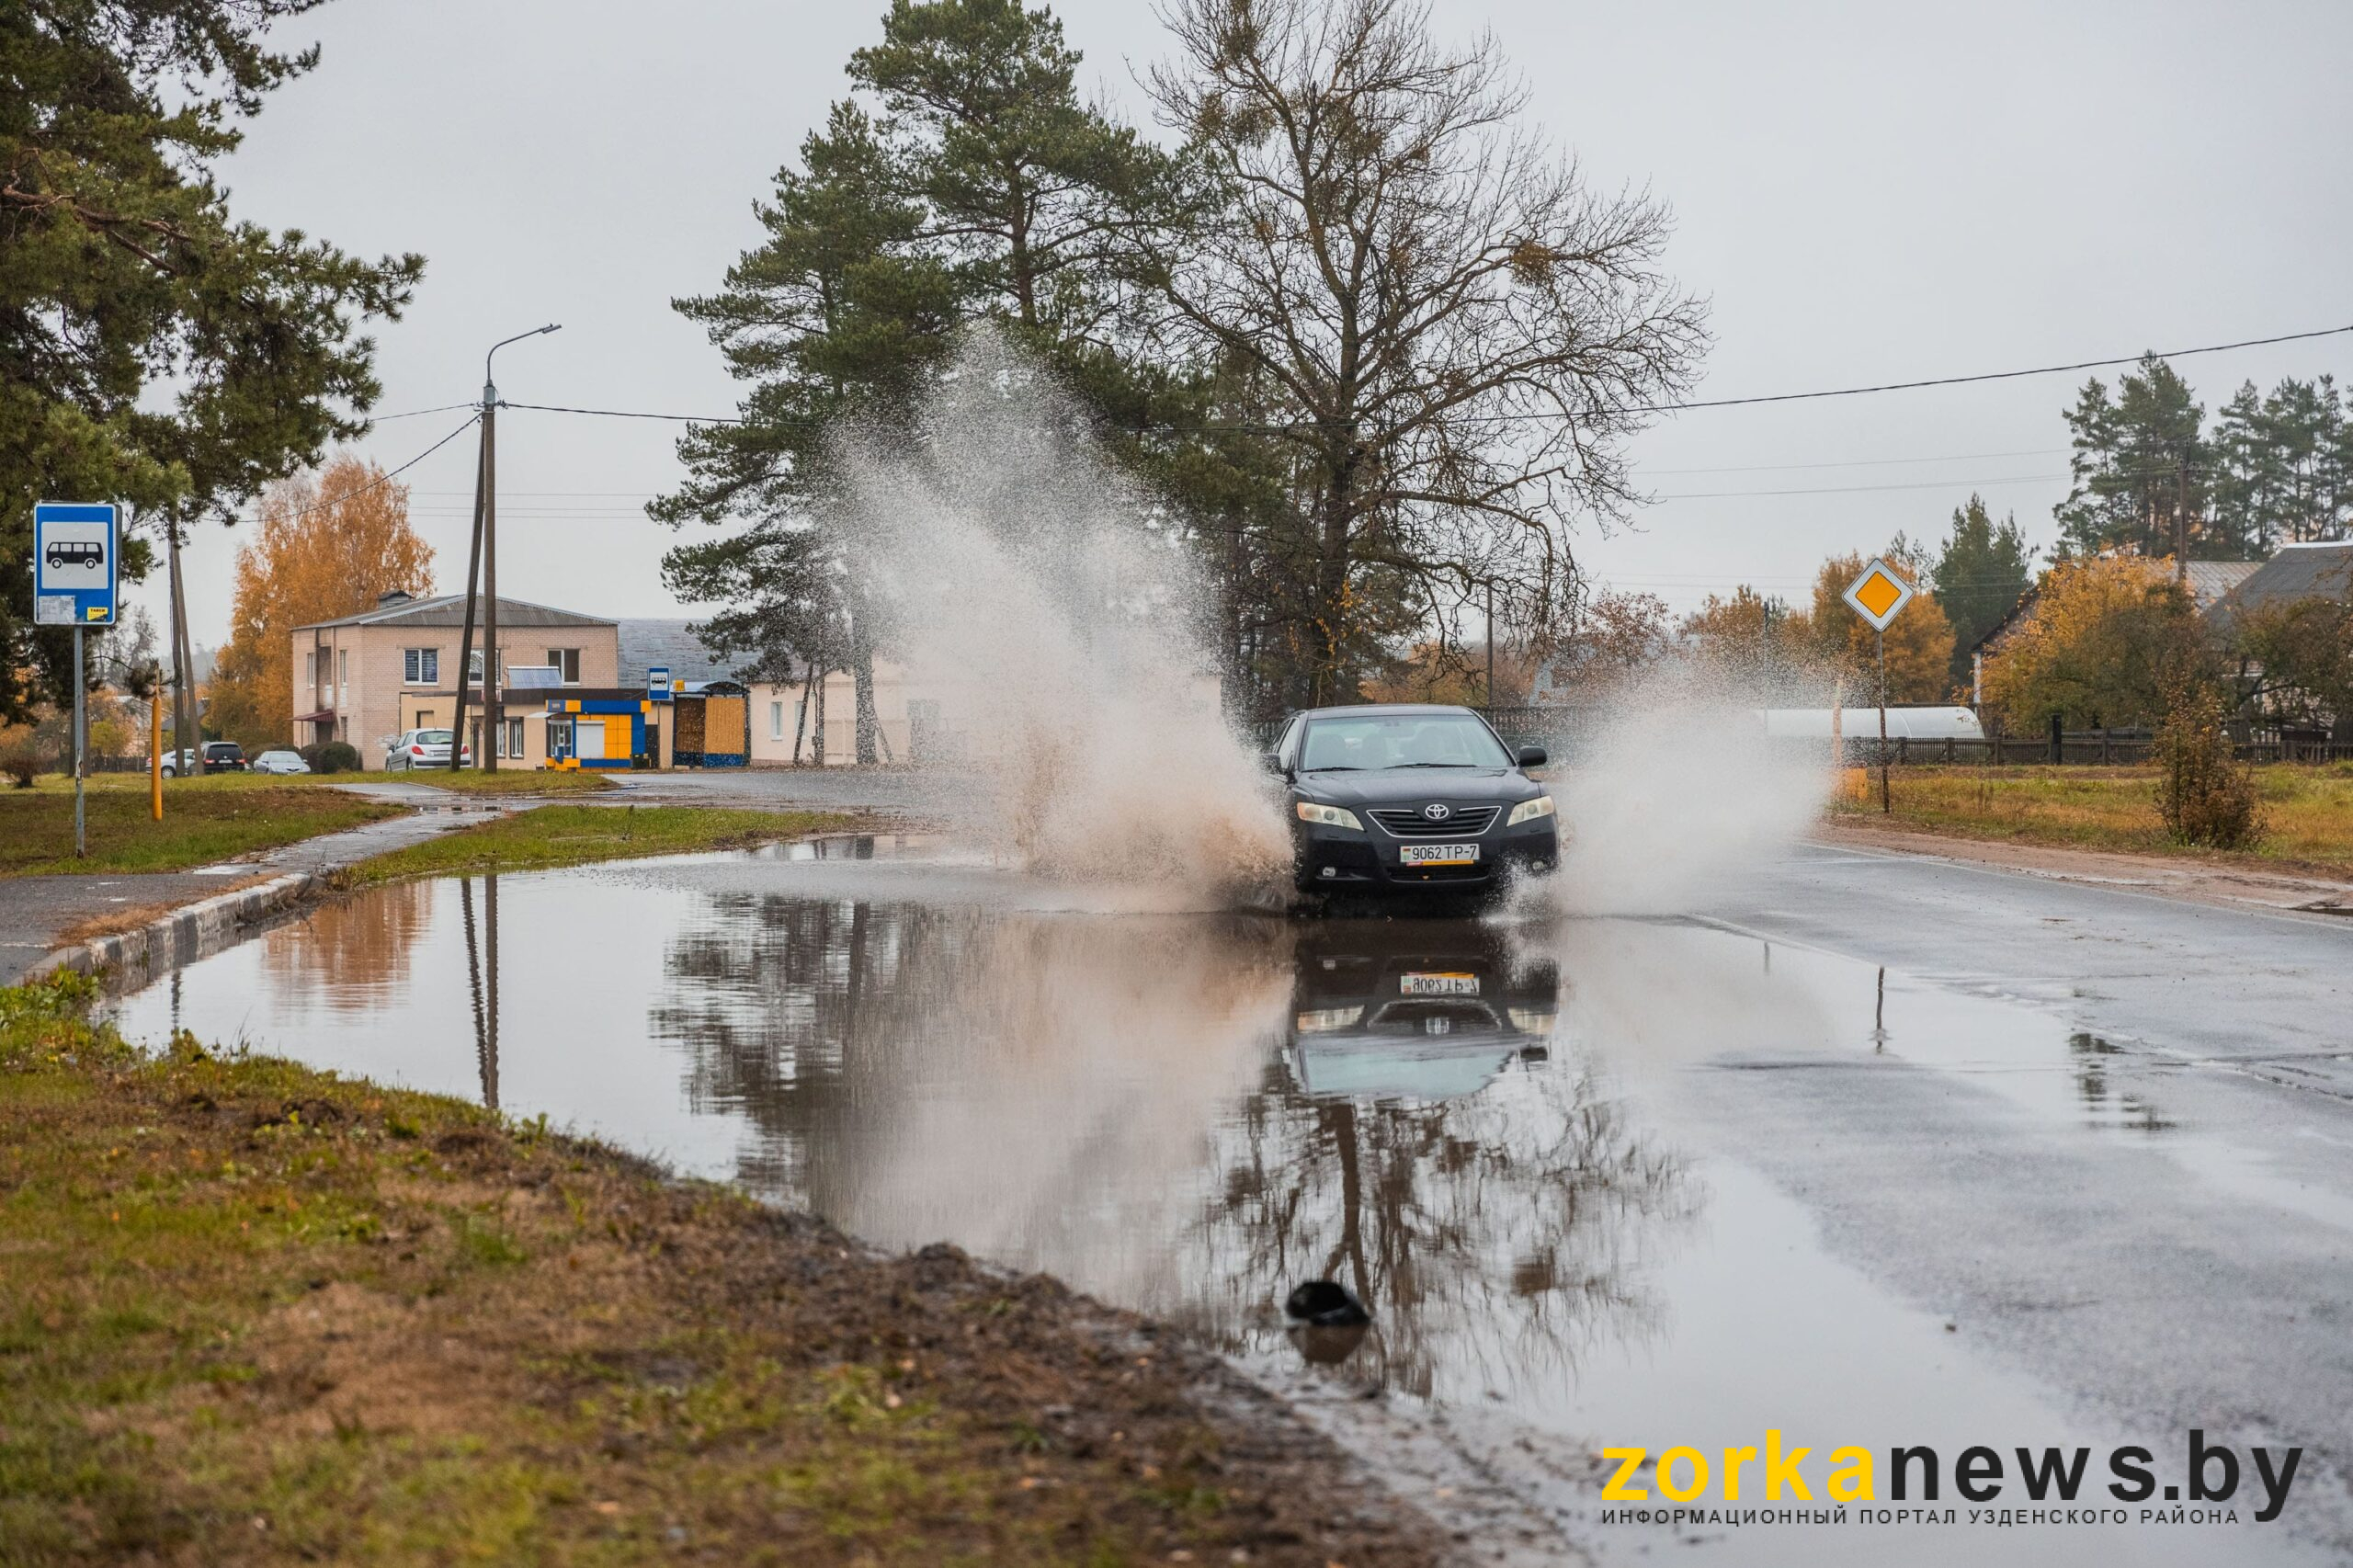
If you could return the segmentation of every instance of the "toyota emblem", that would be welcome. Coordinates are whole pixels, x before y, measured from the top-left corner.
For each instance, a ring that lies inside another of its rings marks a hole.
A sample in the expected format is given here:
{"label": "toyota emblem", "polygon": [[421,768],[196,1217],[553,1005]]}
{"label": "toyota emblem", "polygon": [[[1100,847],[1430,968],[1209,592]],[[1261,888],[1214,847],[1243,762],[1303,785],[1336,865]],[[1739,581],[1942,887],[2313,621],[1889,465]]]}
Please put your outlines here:
{"label": "toyota emblem", "polygon": [[1443,821],[1451,816],[1450,807],[1441,803],[1434,803],[1423,807],[1423,813],[1426,818],[1433,822]]}

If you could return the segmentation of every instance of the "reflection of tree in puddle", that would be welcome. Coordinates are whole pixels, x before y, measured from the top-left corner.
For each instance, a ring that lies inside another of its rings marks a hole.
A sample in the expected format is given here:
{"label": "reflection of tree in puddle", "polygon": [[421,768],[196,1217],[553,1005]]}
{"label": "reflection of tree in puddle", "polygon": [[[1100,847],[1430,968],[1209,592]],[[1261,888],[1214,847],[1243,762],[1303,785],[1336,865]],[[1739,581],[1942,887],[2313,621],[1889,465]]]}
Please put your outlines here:
{"label": "reflection of tree in puddle", "polygon": [[1678,1160],[1649,1145],[1582,1064],[1549,1059],[1557,980],[1513,961],[1501,937],[1475,925],[1356,923],[1302,930],[1275,922],[1180,917],[1070,918],[958,908],[745,898],[715,902],[712,922],[673,941],[671,999],[654,1012],[652,1030],[690,1052],[689,1096],[698,1108],[742,1115],[756,1131],[738,1167],[750,1185],[888,1245],[947,1239],[1010,1267],[1048,1268],[1079,1287],[1183,1322],[1231,1346],[1267,1343],[1279,1332],[1280,1299],[1302,1278],[1329,1274],[1371,1303],[1379,1328],[1357,1360],[1424,1392],[1562,1373],[1597,1339],[1647,1335],[1654,1322],[1639,1270],[1645,1232],[1689,1218],[1699,1199]]}
{"label": "reflection of tree in puddle", "polygon": [[413,952],[431,921],[434,884],[423,881],[391,884],[359,897],[326,902],[301,919],[272,931],[261,947],[260,963],[273,991],[298,1003],[314,1000],[330,1013],[360,1013],[378,1008],[400,995],[407,986]]}

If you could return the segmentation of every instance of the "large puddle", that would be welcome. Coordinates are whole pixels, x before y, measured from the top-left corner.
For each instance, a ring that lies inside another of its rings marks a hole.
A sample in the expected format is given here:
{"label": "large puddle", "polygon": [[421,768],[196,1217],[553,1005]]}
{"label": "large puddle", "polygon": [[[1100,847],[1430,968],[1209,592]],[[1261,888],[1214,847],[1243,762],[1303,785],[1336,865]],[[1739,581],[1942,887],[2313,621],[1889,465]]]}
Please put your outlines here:
{"label": "large puddle", "polygon": [[[1906,1237],[1908,1264],[1878,1266],[1888,1221],[1818,1191],[1816,1085],[1853,1074],[1898,1074],[2061,1141],[2121,1141],[2194,1165],[2200,1145],[2156,1104],[2110,1087],[2105,1044],[2033,1011],[1928,988],[1845,960],[1691,921],[1276,920],[1156,908],[1134,896],[1041,887],[914,842],[845,840],[757,854],[394,886],[334,903],[160,979],[118,1004],[125,1032],[158,1043],[174,1028],[565,1124],[823,1216],[886,1247],[942,1240],[1185,1324],[1342,1429],[1365,1386],[1438,1426],[1469,1472],[1607,1561],[1676,1551],[1696,1562],[2314,1562],[2280,1528],[1672,1528],[1598,1524],[1601,1447],[1763,1444],[1768,1427],[1816,1447],[2086,1445],[2169,1444],[2019,1370],[1999,1345],[1936,1312],[1936,1243]],[[1279,1313],[1290,1286],[1321,1276],[1347,1282],[1374,1308],[1372,1333],[1311,1368]]]}

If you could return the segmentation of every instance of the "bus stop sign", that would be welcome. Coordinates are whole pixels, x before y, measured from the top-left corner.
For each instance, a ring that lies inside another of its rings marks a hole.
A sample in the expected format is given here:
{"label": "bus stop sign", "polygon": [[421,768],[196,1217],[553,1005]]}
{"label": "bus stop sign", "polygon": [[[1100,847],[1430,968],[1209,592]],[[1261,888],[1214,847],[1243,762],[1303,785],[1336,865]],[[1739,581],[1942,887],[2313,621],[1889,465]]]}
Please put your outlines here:
{"label": "bus stop sign", "polygon": [[40,625],[110,626],[115,623],[118,580],[119,512],[115,505],[42,502],[36,506],[34,544],[35,623]]}

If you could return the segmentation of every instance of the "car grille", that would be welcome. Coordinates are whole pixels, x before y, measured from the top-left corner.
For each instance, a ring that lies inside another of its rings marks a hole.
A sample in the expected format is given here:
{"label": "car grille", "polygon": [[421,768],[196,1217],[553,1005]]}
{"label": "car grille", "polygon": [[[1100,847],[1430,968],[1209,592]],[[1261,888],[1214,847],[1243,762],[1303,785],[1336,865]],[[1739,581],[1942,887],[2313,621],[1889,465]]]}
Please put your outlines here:
{"label": "car grille", "polygon": [[1435,822],[1423,815],[1422,807],[1383,808],[1371,811],[1374,819],[1392,835],[1402,837],[1454,837],[1475,836],[1484,832],[1493,823],[1500,808],[1493,805],[1454,808],[1448,817]]}

